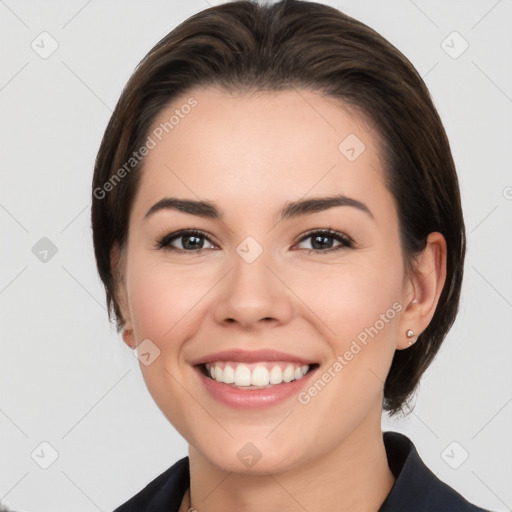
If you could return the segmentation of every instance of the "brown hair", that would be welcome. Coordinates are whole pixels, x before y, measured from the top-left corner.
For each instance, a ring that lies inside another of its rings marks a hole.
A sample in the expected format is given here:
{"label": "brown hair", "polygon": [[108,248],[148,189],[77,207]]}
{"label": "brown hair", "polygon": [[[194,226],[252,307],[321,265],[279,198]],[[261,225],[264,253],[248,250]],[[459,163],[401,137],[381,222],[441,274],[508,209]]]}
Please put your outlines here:
{"label": "brown hair", "polygon": [[425,248],[427,235],[438,230],[445,237],[447,244],[447,276],[434,316],[415,344],[406,350],[396,351],[384,388],[384,408],[394,414],[404,409],[420,378],[435,356],[457,314],[462,280],[466,244],[458,181],[447,137],[438,114],[423,80],[405,56],[374,30],[332,7],[316,3],[296,0],[285,0],[271,5],[262,5],[249,1],[236,1],[206,9],[189,18],[158,42],[137,67],[123,91],[107,127],[96,159],[92,187],[92,223],[94,247],[98,270],[105,287],[109,318],[115,314],[118,332],[124,324],[115,291],[117,280],[112,271],[110,256],[114,243],[122,247],[127,237],[129,214],[140,176],[141,164],[136,165],[119,180],[119,170],[144,143],[154,119],[172,100],[196,87],[215,86],[229,92],[251,90],[282,90],[298,87],[308,88],[341,101],[371,121],[381,139],[386,185],[393,196],[398,210],[401,245],[407,268],[411,269],[416,255]]}

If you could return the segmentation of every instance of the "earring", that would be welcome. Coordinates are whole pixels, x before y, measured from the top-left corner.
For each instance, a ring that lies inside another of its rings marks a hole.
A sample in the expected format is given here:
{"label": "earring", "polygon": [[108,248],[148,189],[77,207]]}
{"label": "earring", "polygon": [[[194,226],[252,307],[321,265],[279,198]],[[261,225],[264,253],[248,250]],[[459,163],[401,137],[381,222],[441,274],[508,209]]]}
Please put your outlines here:
{"label": "earring", "polygon": [[414,338],[409,340],[409,346],[411,346],[417,339],[417,337],[412,329],[410,329],[406,331],[406,336],[409,338]]}

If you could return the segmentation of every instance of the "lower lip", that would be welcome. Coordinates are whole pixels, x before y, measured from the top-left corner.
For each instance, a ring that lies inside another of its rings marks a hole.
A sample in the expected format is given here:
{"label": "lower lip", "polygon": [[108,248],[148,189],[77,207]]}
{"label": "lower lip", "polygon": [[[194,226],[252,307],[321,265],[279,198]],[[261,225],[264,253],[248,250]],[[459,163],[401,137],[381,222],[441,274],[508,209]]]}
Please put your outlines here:
{"label": "lower lip", "polygon": [[250,389],[244,390],[233,387],[224,383],[220,383],[204,375],[199,367],[196,368],[201,380],[209,393],[216,399],[222,403],[232,408],[245,409],[262,409],[267,408],[282,402],[298,394],[308,383],[312,374],[316,373],[316,368],[308,372],[305,376],[300,379],[285,383],[278,384],[267,388],[259,389]]}

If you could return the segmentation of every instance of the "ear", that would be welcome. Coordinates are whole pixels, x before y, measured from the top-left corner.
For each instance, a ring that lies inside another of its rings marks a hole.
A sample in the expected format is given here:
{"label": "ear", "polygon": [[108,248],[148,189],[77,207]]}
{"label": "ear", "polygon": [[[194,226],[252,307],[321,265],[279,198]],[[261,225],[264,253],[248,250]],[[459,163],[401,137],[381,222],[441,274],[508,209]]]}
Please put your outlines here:
{"label": "ear", "polygon": [[120,310],[123,316],[124,322],[122,333],[123,340],[130,348],[134,349],[136,345],[131,318],[130,311],[128,305],[126,285],[125,274],[126,269],[125,260],[125,253],[119,246],[119,244],[115,243],[111,250],[110,257],[112,273],[114,277],[115,295]]}
{"label": "ear", "polygon": [[[446,278],[446,267],[447,251],[445,238],[438,232],[429,233],[426,246],[422,253],[417,256],[412,274],[405,277],[403,292],[403,312],[400,320],[396,348],[400,350],[408,348],[427,327],[434,315]],[[414,336],[408,338],[407,333],[410,329],[414,332]]]}

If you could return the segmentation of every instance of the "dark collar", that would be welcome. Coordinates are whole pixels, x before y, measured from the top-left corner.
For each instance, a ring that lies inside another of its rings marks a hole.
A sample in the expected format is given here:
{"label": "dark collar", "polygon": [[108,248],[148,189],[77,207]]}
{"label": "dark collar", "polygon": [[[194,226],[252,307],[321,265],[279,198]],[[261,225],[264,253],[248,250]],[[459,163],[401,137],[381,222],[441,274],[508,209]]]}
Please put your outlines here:
{"label": "dark collar", "polygon": [[394,486],[377,512],[394,512],[403,511],[426,512],[485,512],[484,510],[469,503],[453,489],[443,482],[424,464],[411,440],[404,435],[396,432],[384,432],[383,437],[389,466],[396,479]]}
{"label": "dark collar", "polygon": [[[421,460],[413,443],[405,435],[394,432],[384,432],[383,437],[389,466],[396,479],[394,486],[377,512],[485,512],[485,510],[474,506],[468,502],[457,492],[437,478]],[[189,476],[189,458],[185,456],[151,482],[135,496],[115,510],[114,512],[178,512],[184,494],[190,483]]]}

